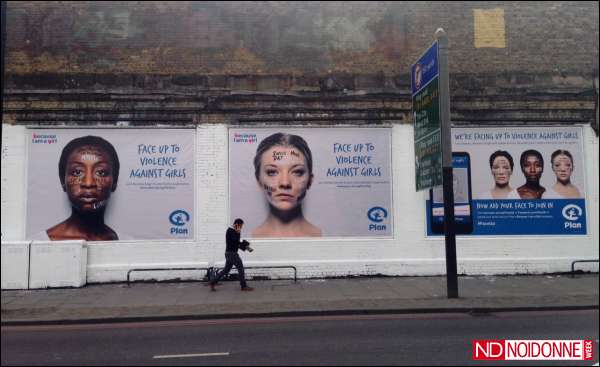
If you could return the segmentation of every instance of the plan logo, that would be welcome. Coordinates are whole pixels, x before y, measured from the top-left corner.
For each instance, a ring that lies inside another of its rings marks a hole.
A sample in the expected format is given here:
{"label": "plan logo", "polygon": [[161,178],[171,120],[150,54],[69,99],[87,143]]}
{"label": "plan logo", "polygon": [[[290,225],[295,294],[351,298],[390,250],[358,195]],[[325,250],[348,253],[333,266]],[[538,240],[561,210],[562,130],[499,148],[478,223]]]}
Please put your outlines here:
{"label": "plan logo", "polygon": [[183,228],[190,220],[190,215],[186,211],[182,210],[175,210],[170,214],[169,219],[170,223],[175,226],[170,229],[170,233],[173,235],[186,235],[189,233],[187,228]]}
{"label": "plan logo", "polygon": [[565,206],[562,210],[562,214],[565,219],[567,219],[567,222],[564,222],[564,228],[575,229],[581,229],[583,224],[576,222],[582,217],[583,211],[579,206],[574,204],[570,204]]}
{"label": "plan logo", "polygon": [[372,222],[369,226],[369,231],[383,231],[387,229],[386,224],[379,224],[387,218],[388,214],[386,209],[382,207],[372,207],[367,214],[368,219]]}

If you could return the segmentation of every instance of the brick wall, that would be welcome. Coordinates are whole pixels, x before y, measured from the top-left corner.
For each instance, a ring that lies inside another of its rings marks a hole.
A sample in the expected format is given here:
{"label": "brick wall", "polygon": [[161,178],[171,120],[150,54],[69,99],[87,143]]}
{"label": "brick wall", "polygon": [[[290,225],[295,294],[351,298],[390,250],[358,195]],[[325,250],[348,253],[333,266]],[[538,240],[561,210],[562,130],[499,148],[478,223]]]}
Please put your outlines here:
{"label": "brick wall", "polygon": [[[437,27],[444,27],[450,39],[451,70],[455,73],[533,72],[537,73],[572,72],[591,74],[598,69],[598,2],[592,2],[240,2],[32,2],[8,2],[7,70],[11,73],[57,72],[74,74],[89,73],[266,75],[306,75],[339,72],[354,74],[405,74],[411,64],[430,43]],[[476,38],[506,39],[499,43],[487,43],[488,47],[477,47]],[[475,13],[479,11],[483,25],[498,24],[495,28],[475,27]]]}
{"label": "brick wall", "polygon": [[598,2],[328,2],[322,3],[290,2],[23,2],[8,2],[7,27],[8,31],[4,123],[90,124],[117,124],[123,121],[133,125],[172,124],[193,124],[210,120],[212,115],[228,115],[234,123],[258,121],[340,121],[360,124],[387,121],[411,123],[409,66],[432,41],[436,27],[444,26],[450,39],[450,58],[452,113],[453,124],[506,124],[591,123],[597,132],[598,70]]}

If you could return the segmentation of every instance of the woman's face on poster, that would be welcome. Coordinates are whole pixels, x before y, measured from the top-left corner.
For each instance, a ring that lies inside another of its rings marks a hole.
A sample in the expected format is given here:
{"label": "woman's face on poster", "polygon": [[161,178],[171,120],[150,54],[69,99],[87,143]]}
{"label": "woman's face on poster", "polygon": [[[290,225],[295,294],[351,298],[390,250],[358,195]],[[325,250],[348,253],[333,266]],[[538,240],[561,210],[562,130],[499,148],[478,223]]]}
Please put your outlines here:
{"label": "woman's face on poster", "polygon": [[494,179],[496,184],[501,185],[505,185],[509,183],[512,171],[509,160],[503,156],[499,156],[494,159],[491,169]]}
{"label": "woman's face on poster", "polygon": [[527,155],[522,168],[523,172],[526,177],[528,181],[539,182],[543,171],[542,161],[535,155]]}
{"label": "woman's face on poster", "polygon": [[83,146],[73,151],[69,156],[67,160],[65,174],[65,190],[72,205],[80,212],[93,212],[98,211],[105,207],[113,189],[114,178],[113,175],[113,165],[109,154],[100,148],[95,146]]}
{"label": "woman's face on poster", "polygon": [[569,182],[573,171],[573,165],[572,160],[568,156],[563,154],[558,154],[553,160],[552,164],[552,168],[558,180],[562,182]]}
{"label": "woman's face on poster", "polygon": [[264,192],[268,202],[274,207],[282,211],[290,210],[298,206],[304,198],[309,187],[312,178],[307,165],[305,156],[294,147],[282,146],[275,146],[261,154],[260,168],[258,180],[259,185]]}

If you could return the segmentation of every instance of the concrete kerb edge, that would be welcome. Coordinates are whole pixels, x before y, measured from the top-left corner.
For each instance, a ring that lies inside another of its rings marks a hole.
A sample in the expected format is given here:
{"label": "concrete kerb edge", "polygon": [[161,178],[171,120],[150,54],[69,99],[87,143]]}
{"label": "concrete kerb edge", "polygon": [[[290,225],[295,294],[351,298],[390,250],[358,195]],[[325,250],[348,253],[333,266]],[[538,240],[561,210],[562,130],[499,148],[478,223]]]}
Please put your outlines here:
{"label": "concrete kerb edge", "polygon": [[147,316],[137,317],[74,319],[29,321],[1,321],[0,327],[15,326],[71,325],[84,324],[114,324],[138,322],[181,321],[261,318],[265,319],[274,318],[337,316],[393,315],[406,314],[450,314],[454,313],[467,314],[474,316],[484,316],[491,313],[512,312],[557,311],[598,310],[600,305],[560,306],[545,306],[511,307],[500,308],[494,307],[460,307],[405,309],[388,309],[374,310],[370,309],[358,310],[334,310],[312,311],[299,311],[264,313],[241,313],[197,315],[159,316]]}

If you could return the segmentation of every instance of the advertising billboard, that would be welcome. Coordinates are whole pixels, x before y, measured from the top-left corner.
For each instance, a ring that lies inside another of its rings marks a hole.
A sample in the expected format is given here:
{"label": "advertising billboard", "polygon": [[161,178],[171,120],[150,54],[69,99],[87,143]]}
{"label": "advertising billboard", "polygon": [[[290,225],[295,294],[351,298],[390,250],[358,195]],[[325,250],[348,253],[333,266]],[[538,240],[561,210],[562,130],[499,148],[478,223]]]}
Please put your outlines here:
{"label": "advertising billboard", "polygon": [[230,219],[241,218],[245,221],[245,232],[254,238],[325,237],[392,237],[391,146],[391,131],[387,128],[231,128],[229,132],[229,165]]}
{"label": "advertising billboard", "polygon": [[85,239],[91,241],[135,240],[152,239],[193,239],[194,179],[194,152],[195,130],[185,129],[29,129],[28,134],[28,194],[26,228],[27,239],[52,240]]}
{"label": "advertising billboard", "polygon": [[[584,167],[583,158],[582,131],[580,127],[500,127],[452,128],[455,207],[457,233],[468,235],[582,235],[587,234]],[[443,234],[443,196],[440,188],[434,188],[427,203],[427,235]]]}

